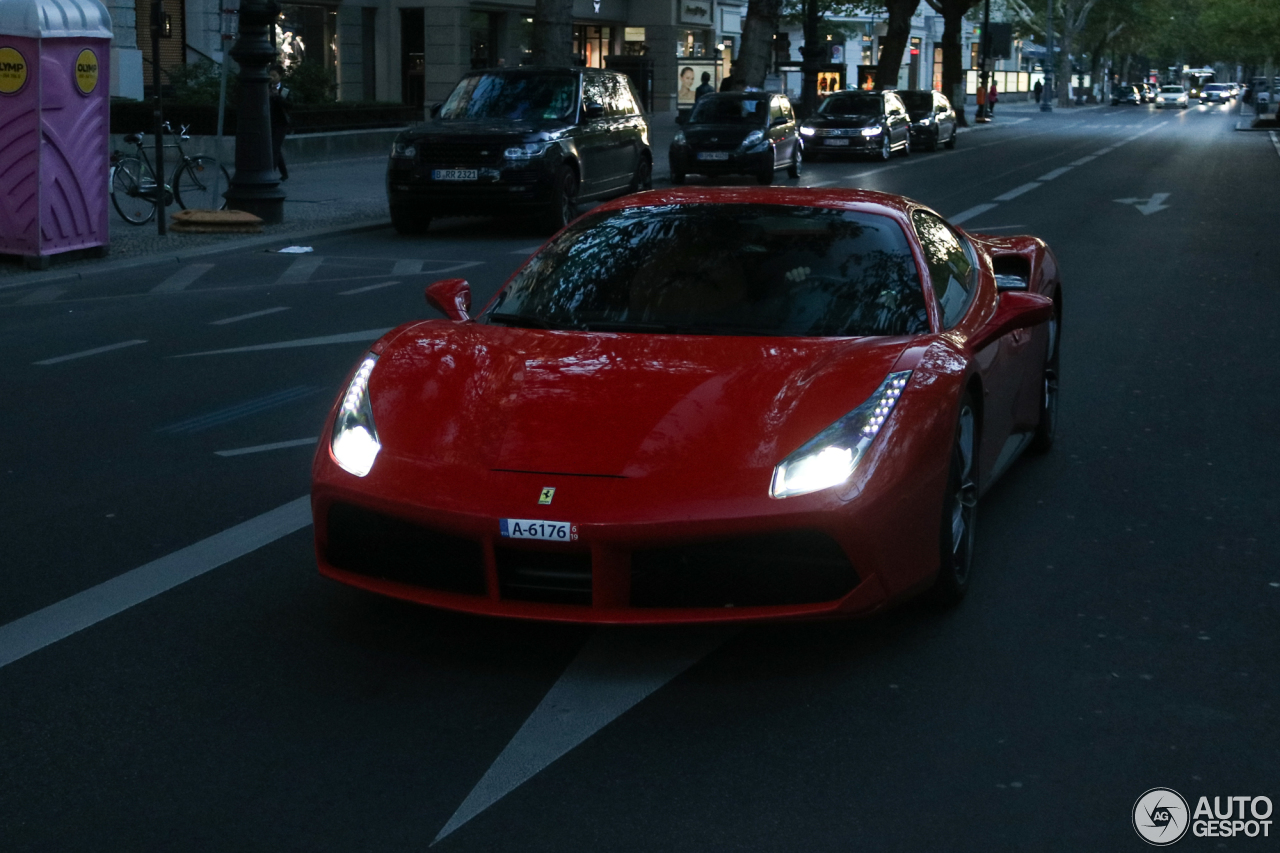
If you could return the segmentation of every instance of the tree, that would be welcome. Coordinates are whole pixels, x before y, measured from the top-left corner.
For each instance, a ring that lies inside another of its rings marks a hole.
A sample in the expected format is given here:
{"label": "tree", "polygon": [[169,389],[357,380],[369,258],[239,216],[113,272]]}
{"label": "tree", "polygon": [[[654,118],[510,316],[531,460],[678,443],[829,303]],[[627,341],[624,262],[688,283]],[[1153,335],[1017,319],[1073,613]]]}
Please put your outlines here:
{"label": "tree", "polygon": [[567,67],[574,64],[572,45],[573,11],[573,0],[536,0],[534,12],[532,58],[534,65]]}
{"label": "tree", "polygon": [[733,77],[744,79],[747,85],[759,88],[763,87],[765,77],[773,63],[773,38],[779,27],[783,0],[750,0],[743,29],[743,35],[738,58],[734,66]]}
{"label": "tree", "polygon": [[968,127],[964,112],[965,90],[963,59],[962,29],[964,16],[977,5],[978,0],[926,0],[931,7],[944,18],[944,31],[942,39],[943,62],[942,91],[951,101],[956,113],[958,124]]}
{"label": "tree", "polygon": [[887,33],[880,41],[880,55],[876,72],[876,89],[896,88],[903,56],[910,38],[911,23],[921,0],[884,0],[888,14]]}

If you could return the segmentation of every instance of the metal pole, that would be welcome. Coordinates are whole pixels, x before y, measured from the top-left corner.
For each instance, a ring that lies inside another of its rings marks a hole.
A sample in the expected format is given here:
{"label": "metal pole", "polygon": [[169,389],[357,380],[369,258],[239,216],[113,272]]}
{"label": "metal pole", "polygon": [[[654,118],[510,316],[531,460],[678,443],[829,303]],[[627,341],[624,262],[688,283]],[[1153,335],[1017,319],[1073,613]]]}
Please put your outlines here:
{"label": "metal pole", "polygon": [[980,44],[980,89],[984,94],[983,103],[978,105],[975,121],[980,122],[989,122],[989,110],[988,106],[990,97],[988,68],[990,48],[990,0],[985,0],[982,29]]}
{"label": "metal pole", "polygon": [[276,56],[270,36],[281,8],[277,0],[241,0],[238,35],[231,54],[240,67],[235,168],[230,187],[225,196],[231,209],[246,211],[260,217],[267,223],[283,222],[285,193],[279,188],[279,178],[274,167],[268,88],[269,78],[268,71]]}
{"label": "metal pole", "polygon": [[1046,29],[1047,41],[1046,50],[1047,54],[1044,66],[1045,81],[1040,106],[1042,112],[1052,112],[1052,99],[1055,93],[1053,68],[1054,62],[1053,39],[1053,0],[1048,0]]}
{"label": "metal pole", "polygon": [[234,37],[233,29],[229,26],[230,16],[237,11],[227,8],[223,8],[220,15],[221,21],[220,34],[223,57],[220,66],[220,89],[217,122],[217,138],[216,147],[218,167],[215,171],[213,182],[213,196],[216,200],[222,192],[221,178],[222,172],[224,126],[226,103],[228,44]]}
{"label": "metal pole", "polygon": [[164,236],[167,232],[166,193],[164,155],[164,135],[163,105],[161,91],[160,41],[164,16],[162,0],[152,0],[152,75],[154,114],[154,128],[156,180],[154,201],[159,235]]}

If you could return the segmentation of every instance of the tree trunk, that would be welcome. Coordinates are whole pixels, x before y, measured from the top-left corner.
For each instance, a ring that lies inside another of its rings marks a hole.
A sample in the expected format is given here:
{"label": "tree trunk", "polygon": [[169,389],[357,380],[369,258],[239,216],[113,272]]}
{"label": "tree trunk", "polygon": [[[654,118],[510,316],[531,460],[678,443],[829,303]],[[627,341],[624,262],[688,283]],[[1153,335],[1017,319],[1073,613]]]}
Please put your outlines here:
{"label": "tree trunk", "polygon": [[532,60],[535,65],[544,66],[569,67],[576,63],[572,50],[573,0],[536,0],[533,19]]}
{"label": "tree trunk", "polygon": [[965,115],[965,78],[963,64],[962,26],[964,15],[976,4],[978,0],[927,0],[930,6],[944,18],[944,31],[942,39],[943,63],[942,92],[951,101],[959,126],[968,127]]}
{"label": "tree trunk", "polygon": [[876,86],[878,90],[897,87],[903,56],[910,37],[912,19],[921,0],[887,0],[886,4],[889,15],[886,36],[880,40],[881,52],[876,73]]}
{"label": "tree trunk", "polygon": [[804,45],[802,49],[802,67],[803,75],[801,116],[807,117],[816,113],[818,105],[818,76],[822,58],[826,52],[825,44],[819,42],[819,29],[820,13],[818,7],[818,0],[804,0],[805,17],[804,24]]}
{"label": "tree trunk", "polygon": [[782,0],[750,0],[743,29],[743,34],[738,58],[734,64],[732,77],[744,80],[749,86],[761,88],[772,65],[773,51],[773,36],[778,31]]}

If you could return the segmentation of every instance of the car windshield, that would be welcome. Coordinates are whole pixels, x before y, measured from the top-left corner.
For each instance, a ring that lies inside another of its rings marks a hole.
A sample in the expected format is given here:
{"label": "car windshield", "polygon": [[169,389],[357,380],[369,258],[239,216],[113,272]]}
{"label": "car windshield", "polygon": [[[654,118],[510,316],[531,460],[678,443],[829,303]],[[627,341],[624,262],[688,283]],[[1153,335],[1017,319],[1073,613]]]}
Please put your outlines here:
{"label": "car windshield", "polygon": [[804,206],[694,203],[648,206],[589,215],[557,237],[514,276],[482,318],[483,322],[536,328],[589,331],[756,336],[847,336],[920,334],[929,330],[920,276],[900,224],[885,216]]}
{"label": "car windshield", "polygon": [[931,112],[934,104],[933,97],[931,92],[914,91],[899,91],[898,94],[911,114],[924,113]]}
{"label": "car windshield", "polygon": [[1165,86],[1161,88],[1161,94],[1182,94],[1184,91],[1182,87],[1178,86]]}
{"label": "car windshield", "polygon": [[690,116],[689,124],[730,124],[753,125],[763,124],[769,111],[768,100],[759,98],[723,97],[710,97],[704,96],[696,105]]}
{"label": "car windshield", "polygon": [[577,76],[571,73],[544,73],[482,74],[465,77],[457,85],[440,110],[440,118],[447,119],[568,120],[574,116],[577,98]]}
{"label": "car windshield", "polygon": [[818,112],[823,115],[834,116],[847,116],[870,117],[878,116],[882,113],[880,96],[868,93],[838,93],[827,98],[819,107]]}
{"label": "car windshield", "polygon": [[1209,84],[1204,87],[1205,91],[1225,91],[1227,88],[1227,86],[1223,84]]}

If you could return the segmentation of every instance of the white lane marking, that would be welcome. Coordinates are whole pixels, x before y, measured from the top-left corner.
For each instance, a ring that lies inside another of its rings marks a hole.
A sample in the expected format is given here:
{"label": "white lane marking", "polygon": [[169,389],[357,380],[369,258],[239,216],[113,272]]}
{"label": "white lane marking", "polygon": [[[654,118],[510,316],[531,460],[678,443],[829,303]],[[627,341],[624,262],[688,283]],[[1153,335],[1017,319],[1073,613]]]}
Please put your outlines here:
{"label": "white lane marking", "polygon": [[994,201],[1009,201],[1025,193],[1035,189],[1041,185],[1037,182],[1031,182],[1022,185],[1001,195],[994,198]]}
{"label": "white lane marking", "polygon": [[482,265],[487,262],[477,261],[468,261],[466,262],[454,262],[449,266],[444,267],[437,269],[426,270],[425,272],[430,274],[439,275]]}
{"label": "white lane marking", "polygon": [[419,274],[422,272],[423,260],[408,259],[396,260],[391,273],[392,275],[403,276]]}
{"label": "white lane marking", "polygon": [[1100,157],[1112,152],[1114,150],[1114,146],[1094,151],[1094,156]]}
{"label": "white lane marking", "polygon": [[125,573],[0,627],[0,668],[196,577],[310,525],[311,521],[310,496],[303,496],[268,512],[234,526],[194,544]]}
{"label": "white lane marking", "polygon": [[1078,166],[1083,165],[1097,158],[1097,155],[1091,155],[1093,154],[1079,158],[1068,165],[1073,166]]}
{"label": "white lane marking", "polygon": [[1053,180],[1071,171],[1072,166],[1066,166],[1051,171],[1039,177],[1036,180],[1041,182]]}
{"label": "white lane marking", "polygon": [[401,282],[398,281],[389,281],[381,283],[362,287],[339,292],[339,295],[348,296],[397,285]]}
{"label": "white lane marking", "polygon": [[208,325],[223,325],[272,314],[291,309],[287,306],[281,306],[226,318],[215,321],[211,321]]}
{"label": "white lane marking", "polygon": [[736,629],[720,627],[699,629],[677,629],[656,633],[604,627],[595,633],[434,839],[433,845],[466,823],[720,646]]}
{"label": "white lane marking", "polygon": [[1280,154],[1280,138],[1275,131],[1270,131],[1269,135],[1278,154]]}
{"label": "white lane marking", "polygon": [[149,291],[153,294],[176,293],[184,290],[206,272],[214,268],[215,264],[200,263],[183,266]]}
{"label": "white lane marking", "polygon": [[306,283],[325,260],[322,256],[313,255],[302,255],[295,259],[274,284],[280,285]]}
{"label": "white lane marking", "polygon": [[114,344],[34,362],[35,365],[51,365],[71,360],[95,355],[127,347],[147,343],[142,338]]}
{"label": "white lane marking", "polygon": [[286,441],[221,451],[215,451],[215,455],[222,457],[231,457],[309,445],[314,446],[318,441],[318,437],[306,438]]}
{"label": "white lane marking", "polygon": [[1149,199],[1128,198],[1113,200],[1118,203],[1131,204],[1145,215],[1149,215],[1171,207],[1162,203],[1171,195],[1168,193],[1154,193]]}
{"label": "white lane marking", "polygon": [[998,205],[991,203],[987,203],[974,206],[956,215],[947,218],[950,223],[955,224],[960,224],[975,217],[995,208]]}
{"label": "white lane marking", "polygon": [[53,301],[63,294],[65,290],[56,286],[49,285],[35,290],[26,296],[17,300],[15,304],[24,305],[39,304]]}
{"label": "white lane marking", "polygon": [[542,244],[522,249],[513,250],[510,254],[515,255],[522,255],[527,256],[541,248]]}
{"label": "white lane marking", "polygon": [[278,342],[169,356],[170,358],[191,357],[221,354],[228,354],[335,344],[351,343],[375,340],[390,331],[389,327],[387,328]]}

